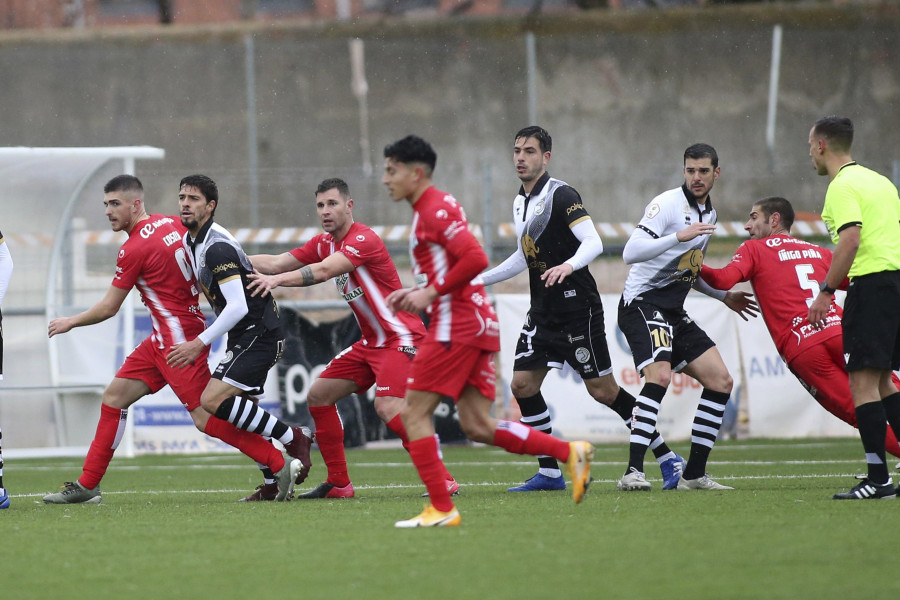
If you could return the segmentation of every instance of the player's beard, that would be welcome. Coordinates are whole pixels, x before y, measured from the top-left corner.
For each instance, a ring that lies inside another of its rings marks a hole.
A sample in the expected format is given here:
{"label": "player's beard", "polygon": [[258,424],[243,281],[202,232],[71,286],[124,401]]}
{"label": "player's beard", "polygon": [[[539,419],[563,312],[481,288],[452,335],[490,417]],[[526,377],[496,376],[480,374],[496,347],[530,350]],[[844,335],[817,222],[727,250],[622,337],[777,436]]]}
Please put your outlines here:
{"label": "player's beard", "polygon": [[199,222],[196,217],[192,216],[188,217],[182,216],[181,221],[183,226],[190,230],[196,227]]}

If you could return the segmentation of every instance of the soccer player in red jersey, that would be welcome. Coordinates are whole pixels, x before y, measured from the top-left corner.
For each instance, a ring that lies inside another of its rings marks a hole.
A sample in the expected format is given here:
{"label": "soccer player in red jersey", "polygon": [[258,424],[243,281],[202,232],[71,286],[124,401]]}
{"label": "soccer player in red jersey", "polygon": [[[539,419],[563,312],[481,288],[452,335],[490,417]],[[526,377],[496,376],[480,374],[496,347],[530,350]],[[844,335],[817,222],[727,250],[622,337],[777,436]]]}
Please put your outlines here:
{"label": "soccer player in red jersey", "polygon": [[107,469],[123,433],[129,407],[145,395],[154,393],[168,384],[187,409],[198,429],[235,447],[276,472],[280,486],[292,485],[290,469],[284,457],[262,437],[241,430],[211,415],[201,407],[201,395],[211,377],[207,363],[208,347],[191,366],[181,369],[166,365],[166,353],[171,346],[182,343],[205,330],[205,321],[198,304],[198,291],[189,260],[181,241],[185,229],[177,218],[156,214],[146,214],[141,181],[132,175],[120,175],[109,181],[104,188],[105,212],[113,231],[125,231],[130,236],[119,250],[115,276],[104,298],[87,310],[74,316],[53,319],[49,324],[49,337],[67,332],[73,328],[102,322],[116,314],[132,288],[137,287],[150,313],[154,331],[127,358],[103,394],[100,419],[79,480],[63,484],[61,491],[44,496],[43,501],[50,504],[101,503],[100,482]]}
{"label": "soccer player in red jersey", "polygon": [[[315,196],[317,213],[325,233],[317,235],[301,247],[279,255],[254,255],[249,258],[259,273],[250,274],[252,295],[263,295],[280,286],[311,286],[333,278],[339,292],[352,310],[362,332],[361,339],[332,359],[310,388],[306,399],[316,426],[316,439],[328,472],[326,481],[307,493],[296,495],[300,499],[353,497],[354,492],[348,473],[343,443],[343,427],[336,406],[340,399],[356,392],[363,392],[376,384],[375,410],[388,428],[400,438],[407,450],[409,443],[400,415],[409,367],[425,332],[420,317],[407,312],[391,313],[385,297],[402,286],[396,268],[381,238],[370,228],[353,220],[352,212],[353,204],[348,185],[342,179],[332,178],[319,183]],[[446,484],[452,495],[459,492],[459,484],[446,472]]]}
{"label": "soccer player in red jersey", "polygon": [[[752,238],[741,244],[730,263],[720,270],[703,265],[700,277],[715,289],[727,290],[739,282],[747,281],[751,283],[765,323],[780,355],[803,386],[823,408],[846,423],[857,427],[856,417],[845,366],[842,342],[842,309],[832,300],[823,327],[818,328],[810,324],[808,318],[809,306],[818,294],[832,261],[832,254],[829,250],[789,235],[794,219],[794,211],[789,201],[780,197],[768,197],[753,204],[745,229]],[[895,456],[900,456],[900,446],[892,429],[888,427],[886,437],[886,449]],[[894,382],[900,390],[900,381],[894,375]]]}
{"label": "soccer player in red jersey", "polygon": [[586,441],[567,443],[517,422],[492,418],[490,411],[495,391],[494,355],[499,349],[499,322],[482,284],[471,282],[488,264],[487,256],[469,230],[464,210],[452,196],[433,187],[431,179],[436,162],[436,154],[428,142],[416,136],[408,136],[384,148],[384,174],[382,178],[393,200],[410,202],[413,212],[410,251],[416,287],[393,291],[386,300],[392,311],[420,312],[426,309],[430,319],[425,340],[420,346],[410,369],[405,403],[400,414],[410,440],[410,456],[429,493],[430,502],[419,516],[394,523],[399,528],[460,525],[461,518],[445,485],[444,470],[431,417],[444,395],[456,400],[460,424],[467,436],[474,441],[494,445],[516,454],[549,455],[566,462],[572,480],[574,502],[580,502],[590,481],[590,463],[595,449]]}

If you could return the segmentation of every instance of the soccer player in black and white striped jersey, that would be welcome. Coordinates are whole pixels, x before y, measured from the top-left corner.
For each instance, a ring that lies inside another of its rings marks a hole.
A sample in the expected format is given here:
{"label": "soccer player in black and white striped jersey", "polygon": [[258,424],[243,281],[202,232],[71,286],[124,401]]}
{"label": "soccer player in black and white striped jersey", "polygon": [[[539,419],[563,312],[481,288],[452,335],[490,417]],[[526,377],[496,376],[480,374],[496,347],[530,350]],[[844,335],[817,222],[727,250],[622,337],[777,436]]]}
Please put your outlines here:
{"label": "soccer player in black and white striped jersey", "polygon": [[619,307],[618,323],[630,346],[636,368],[644,378],[645,383],[638,397],[632,424],[629,465],[617,487],[621,490],[648,490],[651,486],[645,479],[643,468],[644,455],[655,430],[660,406],[674,372],[682,371],[698,380],[703,388],[693,423],[691,452],[676,489],[732,490],[712,480],[705,471],[709,454],[717,438],[734,383],[714,343],[684,310],[684,300],[692,287],[720,300],[743,317],[756,315],[758,307],[747,292],[725,292],[714,290],[698,277],[710,236],[716,228],[717,215],[709,194],[720,172],[716,150],[707,144],[694,144],[684,151],[684,184],[655,197],[646,208],[644,215],[623,250],[623,259],[631,266]]}

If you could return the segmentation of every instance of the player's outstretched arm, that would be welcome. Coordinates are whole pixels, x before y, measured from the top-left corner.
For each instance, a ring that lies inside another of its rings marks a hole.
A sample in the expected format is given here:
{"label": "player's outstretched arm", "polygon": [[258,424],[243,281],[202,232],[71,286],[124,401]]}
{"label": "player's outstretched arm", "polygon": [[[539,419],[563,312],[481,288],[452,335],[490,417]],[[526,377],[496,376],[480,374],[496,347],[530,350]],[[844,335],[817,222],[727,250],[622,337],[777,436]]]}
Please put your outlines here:
{"label": "player's outstretched arm", "polygon": [[731,263],[725,267],[720,269],[712,268],[706,265],[703,265],[700,272],[700,276],[702,280],[712,287],[719,290],[729,290],[739,282],[746,280],[740,270]]}
{"label": "player's outstretched arm", "polygon": [[272,290],[278,287],[305,287],[324,282],[337,276],[351,272],[355,269],[354,264],[342,253],[338,252],[329,256],[319,263],[302,266],[298,269],[274,275],[265,275],[255,272],[248,275],[249,281],[247,288],[253,291],[251,296],[261,295],[265,296]]}
{"label": "player's outstretched arm", "polygon": [[486,271],[480,275],[480,282],[486,286],[494,284],[511,278],[525,270],[527,267],[527,261],[521,249],[521,240],[519,240],[519,246],[516,251],[501,263],[493,268]]}
{"label": "player's outstretched arm", "polygon": [[85,326],[99,323],[108,319],[115,315],[125,300],[130,290],[125,290],[111,285],[104,298],[99,301],[86,311],[70,317],[62,317],[51,320],[48,327],[48,337],[67,332],[75,327]]}
{"label": "player's outstretched arm", "polygon": [[262,274],[271,275],[288,272],[298,269],[304,265],[289,252],[286,252],[278,255],[263,254],[248,256],[255,270]]}

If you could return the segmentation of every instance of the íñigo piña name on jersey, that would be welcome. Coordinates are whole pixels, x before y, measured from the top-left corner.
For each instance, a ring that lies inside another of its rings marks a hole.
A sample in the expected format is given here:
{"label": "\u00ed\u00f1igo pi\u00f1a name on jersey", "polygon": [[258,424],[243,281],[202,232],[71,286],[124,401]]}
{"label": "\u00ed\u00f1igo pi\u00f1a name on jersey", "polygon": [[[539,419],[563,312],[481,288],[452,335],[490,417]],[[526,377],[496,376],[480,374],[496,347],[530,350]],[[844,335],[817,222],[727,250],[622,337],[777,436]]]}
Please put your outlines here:
{"label": "\u00ed\u00f1igo pi\u00f1a name on jersey", "polygon": [[799,250],[793,250],[783,249],[778,252],[778,257],[781,262],[785,261],[816,258],[814,259],[821,259],[822,257],[818,250],[811,248],[807,249]]}

